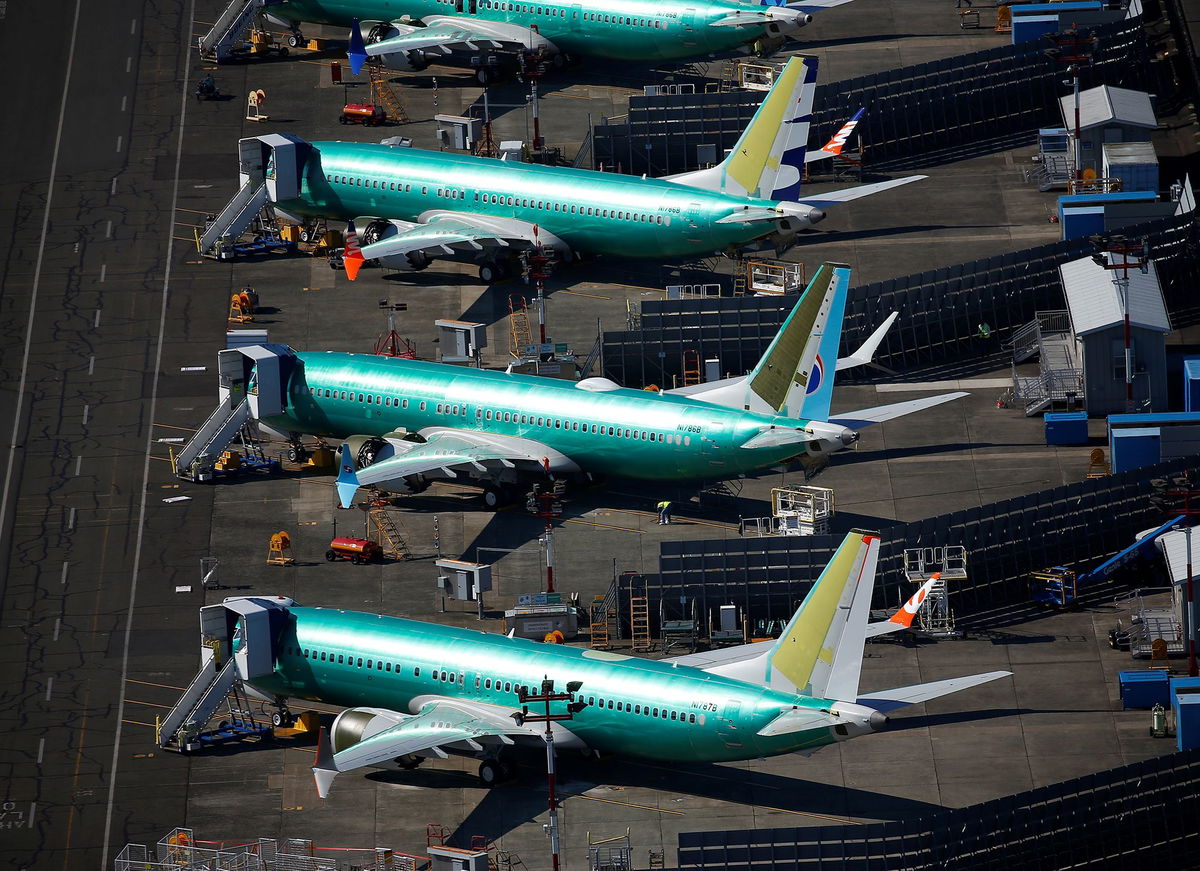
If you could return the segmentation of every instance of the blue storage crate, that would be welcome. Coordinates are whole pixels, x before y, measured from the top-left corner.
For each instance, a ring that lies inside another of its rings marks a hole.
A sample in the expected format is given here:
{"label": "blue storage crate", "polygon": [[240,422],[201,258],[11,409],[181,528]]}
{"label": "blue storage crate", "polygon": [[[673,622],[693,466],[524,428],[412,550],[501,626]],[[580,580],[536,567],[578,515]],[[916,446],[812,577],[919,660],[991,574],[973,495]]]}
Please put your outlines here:
{"label": "blue storage crate", "polygon": [[1192,358],[1184,360],[1184,394],[1185,412],[1200,412],[1200,359]]}
{"label": "blue storage crate", "polygon": [[1114,474],[1158,463],[1161,456],[1160,431],[1159,427],[1130,427],[1118,429],[1110,428],[1109,434],[1111,467]]}
{"label": "blue storage crate", "polygon": [[1170,679],[1170,693],[1172,698],[1177,695],[1184,695],[1200,693],[1200,677],[1179,677]]}
{"label": "blue storage crate", "polygon": [[1088,443],[1088,416],[1086,412],[1069,412],[1067,413],[1048,413],[1044,415],[1046,444],[1054,446],[1084,445]]}
{"label": "blue storage crate", "polygon": [[1174,696],[1173,706],[1175,715],[1175,723],[1177,742],[1177,748],[1181,751],[1200,747],[1200,694],[1191,693]]}
{"label": "blue storage crate", "polygon": [[1151,670],[1149,671],[1124,671],[1119,673],[1119,682],[1121,698],[1124,709],[1150,709],[1156,704],[1168,705],[1171,701],[1169,673],[1162,670]]}

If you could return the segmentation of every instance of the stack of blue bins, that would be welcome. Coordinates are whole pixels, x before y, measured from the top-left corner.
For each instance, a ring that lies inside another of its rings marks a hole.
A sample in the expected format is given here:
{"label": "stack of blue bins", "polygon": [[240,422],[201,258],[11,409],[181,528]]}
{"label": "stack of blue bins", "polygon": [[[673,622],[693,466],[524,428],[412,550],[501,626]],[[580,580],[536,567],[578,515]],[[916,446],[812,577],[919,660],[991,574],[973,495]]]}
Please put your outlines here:
{"label": "stack of blue bins", "polygon": [[1171,678],[1170,686],[1176,731],[1177,747],[1180,751],[1200,747],[1200,677]]}

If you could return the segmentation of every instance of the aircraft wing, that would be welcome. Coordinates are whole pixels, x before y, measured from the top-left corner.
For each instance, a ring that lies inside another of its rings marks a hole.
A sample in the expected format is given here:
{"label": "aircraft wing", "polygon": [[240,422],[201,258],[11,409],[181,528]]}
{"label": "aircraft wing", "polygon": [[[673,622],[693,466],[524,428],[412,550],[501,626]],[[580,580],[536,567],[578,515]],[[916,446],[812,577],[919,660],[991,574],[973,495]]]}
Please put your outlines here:
{"label": "aircraft wing", "polygon": [[[394,22],[391,26],[400,32],[397,36],[363,46],[357,25],[352,30],[348,56],[353,72],[357,75],[368,58],[377,57],[387,63],[390,55],[408,56],[410,52],[436,52],[446,56],[457,51],[478,51],[483,48],[517,51],[524,49],[542,49],[552,54],[558,52],[557,46],[533,29],[512,23],[453,16],[431,15],[422,19],[423,27]],[[410,68],[410,64],[406,62],[396,65],[400,68]]]}
{"label": "aircraft wing", "polygon": [[518,725],[505,709],[461,700],[439,699],[428,703],[416,714],[411,716],[389,711],[401,721],[339,752],[334,752],[329,735],[322,729],[316,763],[312,768],[320,797],[325,798],[335,777],[342,772],[376,765],[402,756],[430,751],[445,758],[443,747],[481,751],[483,743],[514,743],[512,735],[527,737],[533,734],[530,728]]}
{"label": "aircraft wing", "polygon": [[566,250],[566,245],[556,236],[532,223],[515,219],[464,212],[438,211],[425,214],[420,222],[390,221],[397,232],[373,243],[360,247],[363,260],[378,260],[385,266],[394,265],[404,268],[404,263],[388,263],[391,259],[408,258],[413,254],[437,256],[452,254],[456,251],[481,251],[486,248],[503,247],[528,247],[538,244],[546,245],[559,250]]}
{"label": "aircraft wing", "polygon": [[809,196],[801,196],[800,200],[803,204],[820,208],[825,206],[852,201],[863,197],[870,196],[897,187],[927,178],[925,175],[914,175],[840,190],[820,193]]}
{"label": "aircraft wing", "polygon": [[489,473],[499,468],[517,468],[532,474],[578,470],[578,466],[564,454],[536,440],[479,431],[444,428],[431,428],[421,432],[426,440],[392,447],[398,452],[391,457],[377,461],[357,471],[347,444],[342,446],[339,472],[336,486],[343,507],[350,507],[358,488],[364,486],[397,492],[410,492],[404,479],[417,475],[452,478],[461,472],[469,476]]}

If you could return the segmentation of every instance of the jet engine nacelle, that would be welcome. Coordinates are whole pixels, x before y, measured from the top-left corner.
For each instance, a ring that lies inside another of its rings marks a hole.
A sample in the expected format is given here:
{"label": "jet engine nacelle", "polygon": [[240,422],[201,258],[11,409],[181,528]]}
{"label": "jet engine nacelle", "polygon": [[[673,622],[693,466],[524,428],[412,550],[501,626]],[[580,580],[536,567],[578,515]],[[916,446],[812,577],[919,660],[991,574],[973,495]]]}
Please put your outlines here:
{"label": "jet engine nacelle", "polygon": [[345,440],[349,446],[358,468],[364,468],[373,464],[390,458],[411,448],[413,439],[407,432],[397,431],[383,436],[377,436],[361,434],[352,435]]}
{"label": "jet engine nacelle", "polygon": [[[403,271],[420,271],[430,266],[430,259],[422,251],[412,251],[405,253],[386,256],[374,259],[382,266]],[[411,226],[381,219],[370,221],[361,233],[359,241],[362,247],[393,237]]]}
{"label": "jet engine nacelle", "polygon": [[406,32],[401,30],[389,22],[375,22],[365,21],[360,23],[359,30],[365,44],[371,44],[399,36]]}
{"label": "jet engine nacelle", "polygon": [[341,752],[371,737],[404,721],[407,717],[390,710],[364,707],[345,709],[335,719],[329,732],[334,752]]}

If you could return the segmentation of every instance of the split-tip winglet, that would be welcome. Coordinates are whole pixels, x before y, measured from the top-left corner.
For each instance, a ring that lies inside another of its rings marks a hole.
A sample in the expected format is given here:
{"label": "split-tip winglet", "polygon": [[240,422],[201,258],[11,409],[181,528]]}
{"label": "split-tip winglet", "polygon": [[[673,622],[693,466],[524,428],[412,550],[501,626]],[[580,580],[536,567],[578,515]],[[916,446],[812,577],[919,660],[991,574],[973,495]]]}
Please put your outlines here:
{"label": "split-tip winglet", "polygon": [[361,71],[368,57],[362,35],[359,20],[353,18],[349,41],[349,46],[347,55],[353,74],[358,75]]}

